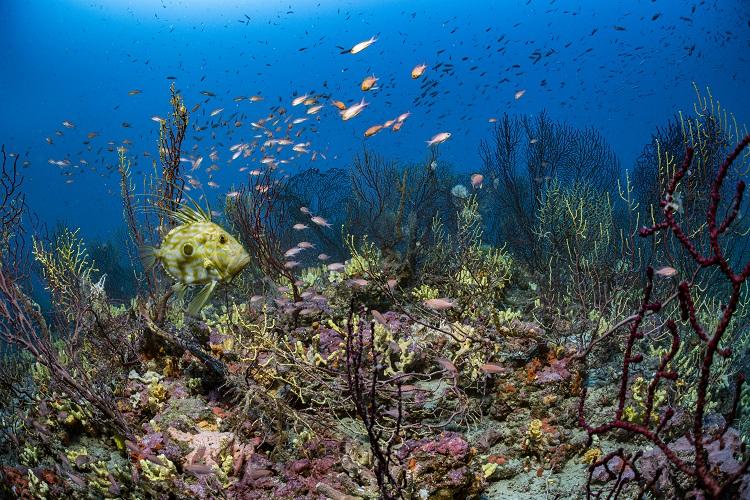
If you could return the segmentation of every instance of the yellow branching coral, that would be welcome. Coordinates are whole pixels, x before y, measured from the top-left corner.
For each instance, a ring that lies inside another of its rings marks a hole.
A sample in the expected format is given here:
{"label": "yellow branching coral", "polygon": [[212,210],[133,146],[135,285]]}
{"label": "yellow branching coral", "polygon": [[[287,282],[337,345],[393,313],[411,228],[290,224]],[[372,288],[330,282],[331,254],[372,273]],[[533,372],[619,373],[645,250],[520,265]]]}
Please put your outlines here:
{"label": "yellow branching coral", "polygon": [[[693,104],[693,110],[695,117],[686,117],[679,113],[685,143],[693,148],[696,153],[693,162],[692,168],[700,169],[705,168],[711,169],[715,166],[704,161],[713,154],[716,146],[715,142],[718,136],[730,148],[734,147],[748,132],[746,126],[738,124],[735,115],[722,107],[721,102],[713,97],[710,87],[706,87],[704,95],[695,83],[693,83],[696,99]],[[735,165],[744,176],[748,172],[746,168],[750,160],[750,151],[744,150]]]}
{"label": "yellow branching coral", "polygon": [[167,389],[164,385],[157,381],[153,381],[148,388],[148,405],[153,408],[158,408],[162,402],[169,398],[169,393]]}
{"label": "yellow branching coral", "polygon": [[161,482],[168,481],[176,476],[177,472],[173,462],[167,458],[164,454],[160,454],[157,458],[161,464],[156,463],[146,459],[140,459],[139,464],[144,477],[153,482]]}
{"label": "yellow branching coral", "polygon": [[385,366],[384,371],[384,375],[388,377],[406,371],[407,366],[413,362],[415,358],[415,351],[410,348],[414,345],[414,340],[400,339],[396,338],[391,330],[385,326],[379,323],[375,323],[373,335],[375,350],[382,354],[382,359]]}
{"label": "yellow branching coral", "polygon": [[549,268],[548,285],[552,285],[556,276],[566,276],[575,272],[575,266],[586,266],[595,270],[599,267],[610,264],[614,234],[614,213],[608,193],[595,190],[591,185],[583,183],[565,186],[556,180],[551,182],[544,196],[540,201],[534,233],[539,240],[550,261]]}
{"label": "yellow branching coral", "polygon": [[361,243],[357,244],[355,236],[349,235],[346,241],[347,248],[351,255],[351,257],[346,263],[344,274],[348,277],[355,277],[370,276],[374,273],[382,272],[383,267],[381,251],[373,243],[368,241],[366,236],[362,239]]}
{"label": "yellow branching coral", "polygon": [[597,448],[590,448],[585,452],[581,458],[581,462],[590,465],[597,461],[603,454],[601,448],[595,447]]}
{"label": "yellow branching coral", "polygon": [[456,339],[463,339],[458,341],[450,337],[447,338],[443,353],[447,354],[450,353],[450,359],[454,365],[456,365],[459,371],[460,379],[463,384],[472,385],[482,378],[486,374],[482,370],[482,365],[492,360],[493,356],[499,353],[501,349],[499,343],[493,343],[491,348],[475,340],[478,336],[474,327],[456,322],[450,323],[450,330],[456,334]]}
{"label": "yellow branching coral", "polygon": [[34,474],[33,470],[30,469],[27,474],[28,484],[28,488],[29,492],[33,495],[33,498],[40,498],[42,499],[47,498],[47,494],[49,493],[49,486],[46,481],[42,480]]}
{"label": "yellow branching coral", "polygon": [[421,284],[413,289],[411,293],[415,300],[419,302],[422,302],[426,300],[438,298],[440,296],[440,292],[438,289],[427,284]]}
{"label": "yellow branching coral", "polygon": [[476,197],[472,196],[463,202],[457,217],[457,232],[453,235],[447,232],[441,220],[437,218],[433,220],[432,230],[434,241],[425,265],[425,274],[429,281],[415,289],[415,297],[422,300],[444,296],[457,300],[462,316],[474,319],[481,315],[488,316],[503,297],[505,290],[511,279],[514,263],[509,253],[503,248],[494,248],[482,244],[482,220]]}
{"label": "yellow branching coral", "polygon": [[[633,382],[631,389],[631,398],[635,406],[629,405],[624,408],[624,420],[642,424],[645,417],[648,388],[648,382],[642,377],[637,377]],[[658,423],[659,419],[659,414],[658,409],[666,401],[666,392],[663,388],[656,390],[654,395],[651,416],[652,423]]]}
{"label": "yellow branching coral", "polygon": [[72,308],[77,304],[81,304],[86,290],[91,288],[91,275],[97,271],[87,252],[83,241],[78,235],[79,229],[73,231],[64,227],[59,233],[52,244],[48,246],[38,239],[34,237],[32,244],[33,255],[41,267],[46,287],[54,297],[56,303],[60,305],[62,311],[67,315],[72,313]]}
{"label": "yellow branching coral", "polygon": [[[618,293],[616,283],[634,270],[633,264],[638,262],[638,253],[628,242],[628,236],[616,226],[614,210],[609,193],[597,190],[592,184],[585,182],[566,185],[557,180],[552,180],[540,198],[533,232],[536,238],[537,250],[545,263],[544,278],[538,289],[540,301],[538,309],[543,313],[558,319],[565,318],[569,324],[568,328],[555,327],[555,330],[565,331],[573,326],[581,333],[578,341],[586,343],[584,336],[595,336],[602,333],[607,317],[599,312],[613,310],[612,304],[628,297],[620,297],[615,301],[613,296]],[[596,311],[592,317],[581,316],[580,310]],[[637,206],[631,203],[627,207],[631,216]],[[626,198],[631,195],[627,185],[621,196]]]}

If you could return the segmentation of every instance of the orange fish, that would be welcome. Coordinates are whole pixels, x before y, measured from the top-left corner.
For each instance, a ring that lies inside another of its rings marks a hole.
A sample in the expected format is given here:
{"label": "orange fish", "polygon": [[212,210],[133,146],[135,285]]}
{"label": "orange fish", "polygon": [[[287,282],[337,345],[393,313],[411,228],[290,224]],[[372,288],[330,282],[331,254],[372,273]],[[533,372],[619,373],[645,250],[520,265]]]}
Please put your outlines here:
{"label": "orange fish", "polygon": [[366,137],[370,137],[374,135],[380,131],[383,127],[383,126],[378,124],[370,127],[365,131],[364,136]]}
{"label": "orange fish", "polygon": [[363,91],[367,91],[371,90],[377,81],[379,79],[374,76],[374,75],[366,77],[362,82],[361,85],[361,90]]}
{"label": "orange fish", "polygon": [[428,308],[439,311],[445,310],[451,308],[455,306],[454,302],[448,299],[444,298],[436,298],[423,301],[423,305]]}
{"label": "orange fish", "polygon": [[294,98],[292,102],[292,106],[297,106],[303,103],[309,96],[306,94],[302,95],[295,98]]}
{"label": "orange fish", "polygon": [[481,188],[484,178],[482,174],[476,173],[471,175],[471,184],[473,189]]}
{"label": "orange fish", "polygon": [[678,272],[675,268],[669,267],[663,267],[655,271],[655,274],[662,277],[670,277],[674,276],[678,274]]}
{"label": "orange fish", "polygon": [[343,120],[346,121],[357,116],[368,104],[362,99],[360,103],[351,106],[340,112],[340,114]]}
{"label": "orange fish", "polygon": [[428,141],[426,141],[429,148],[430,145],[431,146],[443,143],[451,137],[451,133],[449,132],[442,132],[435,135]]}
{"label": "orange fish", "polygon": [[411,72],[411,77],[412,79],[416,79],[423,75],[426,69],[426,65],[425,64],[421,64],[414,67]]}

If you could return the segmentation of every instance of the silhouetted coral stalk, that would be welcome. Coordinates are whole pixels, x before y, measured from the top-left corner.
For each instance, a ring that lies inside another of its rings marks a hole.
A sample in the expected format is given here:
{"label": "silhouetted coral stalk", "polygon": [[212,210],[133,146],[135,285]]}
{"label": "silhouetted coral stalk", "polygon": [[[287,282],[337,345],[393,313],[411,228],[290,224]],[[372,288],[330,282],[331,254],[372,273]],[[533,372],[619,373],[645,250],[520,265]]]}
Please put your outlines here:
{"label": "silhouetted coral stalk", "polygon": [[[148,214],[155,213],[156,217],[137,217],[134,190],[130,177],[130,162],[126,159],[124,148],[119,150],[119,171],[121,179],[121,195],[123,203],[124,217],[134,244],[139,247],[149,244],[156,244],[176,222],[170,216],[180,210],[185,186],[185,178],[180,168],[183,143],[189,121],[189,114],[179,93],[172,84],[170,101],[171,111],[166,120],[160,121],[159,151],[160,167],[158,174],[151,177],[144,185],[146,199],[149,204],[144,211]],[[166,314],[167,304],[173,293],[173,289],[165,287],[163,274],[157,266],[145,272],[145,279],[149,296],[152,303],[151,315],[157,325],[162,327]]]}
{"label": "silhouetted coral stalk", "polygon": [[8,165],[5,148],[3,145],[0,149],[2,156],[2,164],[0,168],[0,251],[5,257],[5,265],[13,266],[13,275],[18,279],[23,274],[25,278],[29,269],[22,269],[23,264],[27,264],[26,246],[25,235],[21,222],[27,207],[25,200],[25,195],[21,189],[23,178],[19,173],[17,168],[18,156],[13,157],[12,165]]}
{"label": "silhouetted coral stalk", "polygon": [[[346,364],[348,389],[355,407],[357,415],[365,427],[375,463],[375,473],[381,497],[387,500],[403,498],[403,481],[396,480],[391,469],[395,458],[393,447],[400,438],[403,415],[401,381],[397,382],[397,395],[396,422],[391,437],[384,443],[384,428],[378,428],[383,418],[378,402],[377,389],[379,382],[380,367],[378,361],[378,354],[375,349],[374,340],[370,338],[371,356],[370,364],[368,367],[363,332],[364,315],[360,315],[358,328],[354,328],[354,313],[351,309],[348,320],[346,342]],[[374,332],[374,321],[371,325],[371,332]]]}
{"label": "silhouetted coral stalk", "polygon": [[295,302],[300,301],[300,295],[294,272],[285,260],[281,246],[282,223],[286,222],[281,196],[286,192],[286,183],[276,178],[274,174],[276,166],[268,163],[264,169],[249,175],[247,184],[239,190],[235,200],[227,204],[227,214],[250,253],[255,256],[261,271],[267,276],[273,278],[282,277],[288,282]]}

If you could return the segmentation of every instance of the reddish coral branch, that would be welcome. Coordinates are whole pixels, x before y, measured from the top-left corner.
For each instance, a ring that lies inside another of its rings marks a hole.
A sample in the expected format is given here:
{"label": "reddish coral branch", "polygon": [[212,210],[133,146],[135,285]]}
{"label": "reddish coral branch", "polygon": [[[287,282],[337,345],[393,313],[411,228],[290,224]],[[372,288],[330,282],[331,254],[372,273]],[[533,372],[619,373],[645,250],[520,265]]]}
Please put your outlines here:
{"label": "reddish coral branch", "polygon": [[[647,316],[661,310],[664,304],[651,298],[653,291],[653,269],[647,269],[647,282],[639,312],[629,318],[629,331],[626,341],[616,412],[613,419],[597,427],[591,426],[585,418],[586,386],[581,392],[579,403],[579,424],[589,433],[589,438],[616,429],[620,429],[642,436],[660,449],[672,465],[695,481],[695,485],[713,498],[727,493],[750,467],[750,458],[733,474],[718,477],[707,462],[704,420],[712,368],[716,355],[729,358],[732,349],[719,347],[740,302],[742,285],[750,276],[750,261],[738,272],[734,271],[718,240],[737,218],[744,197],[745,183],[739,180],[727,214],[722,222],[717,222],[717,214],[721,201],[722,188],[732,164],[750,143],[750,134],[742,139],[720,166],[713,182],[706,217],[706,223],[711,255],[703,255],[677,220],[673,202],[675,191],[690,168],[693,158],[693,150],[688,148],[683,162],[669,183],[665,198],[661,203],[663,220],[650,227],[641,229],[640,236],[647,237],[661,231],[671,232],[701,268],[718,267],[731,286],[730,294],[717,326],[710,333],[700,324],[691,292],[691,281],[682,281],[678,286],[677,294],[682,320],[687,322],[704,345],[696,391],[697,398],[693,413],[692,435],[687,436],[694,448],[689,461],[677,456],[659,435],[676,412],[668,407],[655,427],[651,420],[657,387],[663,380],[674,381],[679,375],[668,366],[680,348],[680,336],[676,322],[669,320],[664,325],[672,340],[671,349],[662,359],[648,386],[643,424],[622,420],[633,366],[643,361],[643,354],[633,352],[637,342],[645,336],[639,329]],[[608,462],[618,456],[623,464],[630,463],[638,479],[634,457],[629,457],[620,451],[603,456],[591,466],[587,491],[591,497],[590,481],[594,469],[602,465],[616,482],[615,487],[619,492],[623,485],[623,473],[613,474],[608,467]],[[722,431],[710,439],[722,439],[738,413],[740,396],[744,377],[740,376],[737,382],[732,407]]]}

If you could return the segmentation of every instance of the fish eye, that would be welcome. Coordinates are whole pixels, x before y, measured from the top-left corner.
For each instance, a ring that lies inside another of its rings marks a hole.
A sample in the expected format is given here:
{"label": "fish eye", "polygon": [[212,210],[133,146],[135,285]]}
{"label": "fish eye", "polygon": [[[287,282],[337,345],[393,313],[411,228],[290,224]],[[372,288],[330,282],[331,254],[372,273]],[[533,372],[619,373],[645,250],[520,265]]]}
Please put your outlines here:
{"label": "fish eye", "polygon": [[182,251],[185,256],[189,256],[192,255],[194,250],[192,245],[188,243],[187,243],[183,245],[182,250]]}
{"label": "fish eye", "polygon": [[227,242],[227,237],[224,235],[220,235],[219,239],[219,243],[222,244],[228,243]]}

